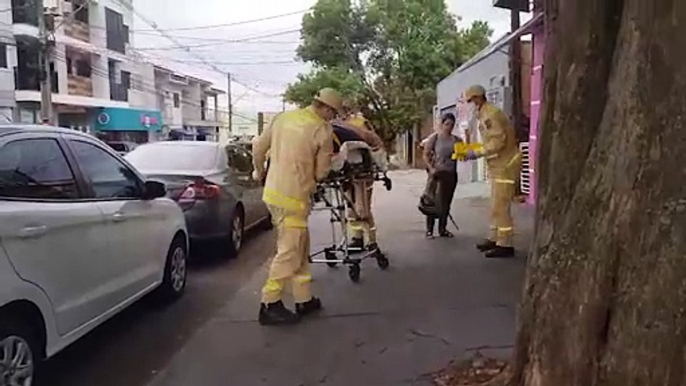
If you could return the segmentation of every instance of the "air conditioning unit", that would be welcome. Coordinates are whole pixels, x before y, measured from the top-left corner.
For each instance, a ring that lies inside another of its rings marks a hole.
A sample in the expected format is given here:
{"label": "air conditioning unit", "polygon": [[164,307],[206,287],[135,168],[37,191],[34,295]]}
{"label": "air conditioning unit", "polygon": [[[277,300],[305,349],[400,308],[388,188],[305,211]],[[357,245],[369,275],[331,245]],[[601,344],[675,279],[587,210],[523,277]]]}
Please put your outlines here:
{"label": "air conditioning unit", "polygon": [[521,12],[530,12],[530,0],[493,0],[493,6],[500,8],[503,8],[513,10],[517,10]]}

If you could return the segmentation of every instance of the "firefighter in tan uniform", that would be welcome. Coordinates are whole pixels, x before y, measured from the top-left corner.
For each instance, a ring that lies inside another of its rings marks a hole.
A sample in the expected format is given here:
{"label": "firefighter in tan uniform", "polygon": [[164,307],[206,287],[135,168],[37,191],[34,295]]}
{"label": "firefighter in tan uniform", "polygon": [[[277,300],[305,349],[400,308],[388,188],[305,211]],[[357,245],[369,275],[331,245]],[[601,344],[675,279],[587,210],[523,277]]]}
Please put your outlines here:
{"label": "firefighter in tan uniform", "polygon": [[477,245],[478,250],[485,252],[486,257],[493,258],[514,257],[513,239],[514,224],[511,212],[511,207],[516,191],[516,186],[521,168],[521,155],[515,130],[506,114],[501,110],[487,101],[484,87],[476,85],[466,90],[465,95],[467,102],[473,104],[478,118],[479,130],[483,140],[483,149],[478,151],[470,150],[467,159],[472,160],[482,157],[486,159],[491,185],[492,208],[491,215],[491,237]]}
{"label": "firefighter in tan uniform", "polygon": [[[329,122],[335,117],[342,104],[340,95],[334,89],[322,89],[309,107],[280,114],[273,122],[253,143],[254,163],[254,179],[259,180],[265,173],[266,154],[269,150],[269,169],[266,176],[263,198],[271,214],[277,233],[277,252],[271,263],[268,278],[262,290],[262,302],[259,314],[259,322],[264,325],[290,324],[297,323],[301,317],[321,309],[321,300],[312,296],[310,290],[311,274],[309,260],[310,245],[308,223],[311,206],[311,196],[315,191],[317,181],[325,178],[330,171],[333,151],[332,127]],[[291,287],[296,306],[296,313],[286,308],[282,301],[282,295],[287,287]]]}
{"label": "firefighter in tan uniform", "polygon": [[[376,226],[371,208],[371,204],[373,188],[373,181],[359,181],[354,184],[352,193],[355,204],[355,210],[348,210],[348,232],[352,241],[348,246],[351,252],[360,252],[366,247],[370,251],[377,251],[378,247],[376,233]],[[336,123],[351,129],[366,143],[371,147],[373,152],[382,148],[383,143],[379,136],[375,133],[370,123],[357,108],[354,102],[347,99],[344,103],[343,119],[337,121]]]}

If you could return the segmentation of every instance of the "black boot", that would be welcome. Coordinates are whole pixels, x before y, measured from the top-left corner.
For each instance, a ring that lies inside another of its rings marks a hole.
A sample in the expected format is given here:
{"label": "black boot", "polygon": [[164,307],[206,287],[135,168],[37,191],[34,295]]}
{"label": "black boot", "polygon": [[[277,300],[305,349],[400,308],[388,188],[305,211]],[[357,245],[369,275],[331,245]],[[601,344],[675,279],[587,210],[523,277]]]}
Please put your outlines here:
{"label": "black boot", "polygon": [[496,248],[497,246],[495,242],[491,240],[487,239],[482,242],[476,245],[477,249],[482,252],[486,252]]}
{"label": "black boot", "polygon": [[287,309],[281,300],[277,302],[268,304],[261,304],[259,315],[259,323],[262,325],[289,325],[298,323],[300,319],[298,315]]}
{"label": "black boot", "polygon": [[491,251],[486,252],[485,257],[490,258],[510,258],[515,256],[515,249],[512,247],[506,247],[496,246],[495,248],[490,250]]}
{"label": "black boot", "polygon": [[320,299],[313,297],[312,299],[306,302],[302,303],[296,303],[296,310],[299,316],[305,316],[316,312],[322,309],[322,304]]}
{"label": "black boot", "polygon": [[351,252],[356,252],[354,253],[361,252],[364,248],[364,240],[360,238],[352,238],[350,243],[348,245],[348,250]]}

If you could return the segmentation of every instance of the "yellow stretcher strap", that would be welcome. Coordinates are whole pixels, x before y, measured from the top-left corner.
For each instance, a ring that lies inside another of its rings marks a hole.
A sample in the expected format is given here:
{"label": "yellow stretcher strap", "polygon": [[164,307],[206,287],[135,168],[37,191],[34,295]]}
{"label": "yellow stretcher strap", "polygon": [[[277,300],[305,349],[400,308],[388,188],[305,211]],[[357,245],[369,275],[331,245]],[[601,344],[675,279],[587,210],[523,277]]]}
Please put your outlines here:
{"label": "yellow stretcher strap", "polygon": [[333,139],[336,144],[340,147],[341,146],[341,142],[338,136],[334,133],[333,134]]}
{"label": "yellow stretcher strap", "polygon": [[517,161],[521,158],[521,153],[519,152],[517,152],[509,162],[507,165],[507,167],[511,166]]}
{"label": "yellow stretcher strap", "polygon": [[516,181],[508,179],[500,179],[496,178],[495,181],[495,183],[508,184],[515,184],[516,182]]}
{"label": "yellow stretcher strap", "polygon": [[263,194],[263,201],[267,204],[286,209],[297,211],[304,211],[307,207],[307,203],[297,199],[290,197],[284,195],[272,189],[265,188]]}
{"label": "yellow stretcher strap", "polygon": [[300,217],[296,216],[286,216],[284,219],[284,226],[288,228],[307,228],[308,224],[307,219],[305,218]]}

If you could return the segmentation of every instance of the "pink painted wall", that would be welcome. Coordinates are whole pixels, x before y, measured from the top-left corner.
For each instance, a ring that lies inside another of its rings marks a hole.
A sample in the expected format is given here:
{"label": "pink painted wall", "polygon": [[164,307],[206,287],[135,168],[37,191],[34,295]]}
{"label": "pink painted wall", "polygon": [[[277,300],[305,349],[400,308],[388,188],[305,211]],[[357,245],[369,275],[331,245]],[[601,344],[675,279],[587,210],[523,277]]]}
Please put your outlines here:
{"label": "pink painted wall", "polygon": [[[535,204],[536,200],[536,172],[538,141],[540,111],[543,94],[543,68],[545,48],[545,41],[544,26],[542,22],[532,31],[533,47],[532,75],[531,80],[531,117],[529,141],[530,187],[530,191],[528,201],[529,204]],[[540,9],[535,11],[536,15],[542,11]]]}

